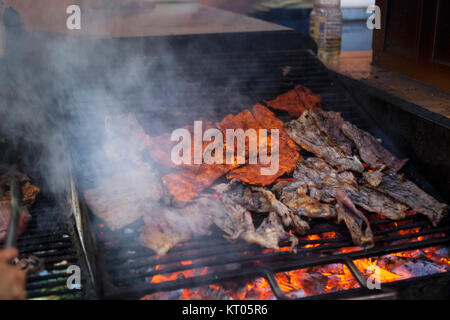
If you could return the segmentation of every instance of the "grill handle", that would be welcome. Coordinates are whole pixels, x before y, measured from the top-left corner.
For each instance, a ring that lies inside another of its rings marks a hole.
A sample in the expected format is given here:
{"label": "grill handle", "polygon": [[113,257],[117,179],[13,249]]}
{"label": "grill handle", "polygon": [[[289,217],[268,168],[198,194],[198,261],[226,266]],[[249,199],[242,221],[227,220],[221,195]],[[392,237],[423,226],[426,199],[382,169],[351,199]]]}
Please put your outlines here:
{"label": "grill handle", "polygon": [[20,214],[22,194],[20,184],[18,180],[14,179],[11,184],[11,209],[9,222],[8,229],[5,241],[4,248],[15,248],[17,244],[18,232]]}

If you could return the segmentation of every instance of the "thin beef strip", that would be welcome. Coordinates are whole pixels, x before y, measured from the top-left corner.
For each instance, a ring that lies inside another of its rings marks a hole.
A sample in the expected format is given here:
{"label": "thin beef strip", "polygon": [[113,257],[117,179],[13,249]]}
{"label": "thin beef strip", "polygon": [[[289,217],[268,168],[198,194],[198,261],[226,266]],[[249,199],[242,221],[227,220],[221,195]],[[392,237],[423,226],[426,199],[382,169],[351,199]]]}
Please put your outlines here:
{"label": "thin beef strip", "polygon": [[448,212],[448,205],[446,204],[440,203],[430,195],[426,193],[411,181],[404,179],[402,175],[394,174],[384,175],[381,183],[375,188],[369,185],[368,188],[372,188],[397,200],[398,201],[407,205],[417,212],[427,216],[434,226],[437,226],[440,221],[445,217]]}
{"label": "thin beef strip", "polygon": [[363,172],[363,166],[357,157],[346,154],[337,143],[326,134],[320,130],[315,120],[311,115],[311,111],[305,111],[301,117],[286,124],[286,129],[290,137],[304,149],[319,156],[332,165],[337,167],[341,171],[346,170],[350,170],[358,172]]}

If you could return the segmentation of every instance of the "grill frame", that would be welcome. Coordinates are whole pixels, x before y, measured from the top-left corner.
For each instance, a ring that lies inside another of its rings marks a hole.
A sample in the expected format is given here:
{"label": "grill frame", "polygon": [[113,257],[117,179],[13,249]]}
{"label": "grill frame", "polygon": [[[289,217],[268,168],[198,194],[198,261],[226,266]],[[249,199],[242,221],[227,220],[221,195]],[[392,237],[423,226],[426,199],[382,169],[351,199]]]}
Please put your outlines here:
{"label": "grill frame", "polygon": [[[383,298],[395,296],[395,292],[389,289],[375,293],[365,289],[365,278],[351,260],[360,258],[371,257],[389,253],[441,245],[446,245],[450,243],[448,237],[424,240],[419,242],[378,248],[314,259],[302,257],[289,262],[279,262],[269,267],[253,268],[225,274],[198,277],[151,285],[146,284],[120,288],[113,283],[117,280],[107,266],[105,255],[108,249],[98,235],[96,226],[99,222],[88,210],[82,199],[80,199],[86,218],[86,227],[89,235],[93,237],[92,243],[96,243],[96,247],[90,249],[90,254],[95,262],[95,276],[98,285],[97,290],[99,297],[109,299],[135,299],[154,292],[175,290],[181,288],[193,287],[203,284],[219,283],[224,281],[263,276],[268,280],[276,296],[285,299],[274,279],[274,272],[291,270],[318,265],[323,265],[331,263],[342,263],[348,267],[362,288],[354,292],[330,294],[319,298],[346,297],[362,297]],[[265,89],[253,91],[240,87],[253,103],[260,101],[262,97],[256,98],[259,94],[269,94],[263,97],[269,99],[289,89],[295,84],[301,84],[310,88],[313,92],[321,94],[324,100],[324,109],[342,112],[344,118],[355,123],[361,128],[382,139],[386,147],[397,156],[404,157],[395,147],[389,138],[375,125],[375,121],[361,108],[357,104],[349,92],[332,73],[327,70],[313,55],[310,51],[301,50],[297,51],[262,52],[261,56],[271,59],[277,54],[281,55],[280,61],[283,66],[303,59],[303,65],[313,62],[309,67],[313,70],[319,70],[315,73],[318,78],[311,77],[311,73],[306,73],[294,79],[286,78],[275,84],[276,88],[272,92]],[[442,197],[426,181],[410,162],[404,170],[408,178],[441,201]],[[158,118],[158,114],[137,109],[132,104],[142,102],[139,97],[134,100],[121,99],[127,110],[139,112],[137,118],[146,131],[153,128],[146,127],[145,118]],[[222,57],[226,60],[249,55],[245,53],[225,54],[227,55],[214,54],[208,55],[208,58],[216,59]],[[423,232],[437,233],[450,231],[450,225],[448,217],[440,227]],[[80,190],[85,190],[91,185],[86,177],[79,176],[75,179]],[[75,166],[84,160],[77,158],[80,153],[73,147],[71,151]],[[270,256],[266,254],[255,256],[251,259],[274,257],[279,259],[284,253],[277,253]],[[240,111],[242,106],[232,109],[226,109],[226,114]],[[111,240],[120,242],[122,236],[116,234]],[[407,234],[405,238],[414,238],[423,234]],[[149,259],[154,255],[149,249],[140,249],[148,252]],[[237,250],[236,244],[229,244],[230,250]],[[269,77],[268,82],[272,82],[280,77]],[[182,267],[169,270],[172,272],[181,271]],[[207,75],[201,81],[212,81]],[[157,264],[161,264],[167,258],[163,257]],[[289,59],[283,59],[283,54],[288,54]],[[170,126],[163,126],[167,131],[171,131]],[[68,137],[69,141],[73,141],[75,137]],[[192,114],[188,116],[195,119],[196,115]],[[183,119],[184,123],[189,123],[190,120]],[[150,132],[154,134],[160,134],[164,132]],[[308,57],[308,61],[304,62],[304,57]],[[310,241],[303,244],[315,244]],[[148,262],[144,266],[152,267]],[[161,101],[166,101],[162,96]],[[81,171],[79,166],[77,172]],[[131,250],[137,248],[132,246]],[[281,113],[280,118],[284,119]],[[189,110],[189,106],[184,110]],[[216,263],[225,263],[220,261]]]}

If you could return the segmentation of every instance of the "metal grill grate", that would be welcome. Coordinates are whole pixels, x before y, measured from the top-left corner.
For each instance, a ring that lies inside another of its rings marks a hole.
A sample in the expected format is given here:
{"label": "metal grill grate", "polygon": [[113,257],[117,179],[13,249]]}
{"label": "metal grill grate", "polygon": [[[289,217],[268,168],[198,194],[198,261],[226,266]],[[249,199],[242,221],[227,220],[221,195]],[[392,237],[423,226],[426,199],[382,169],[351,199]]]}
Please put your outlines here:
{"label": "metal grill grate", "polygon": [[[405,224],[391,225],[392,221],[373,216],[370,223],[376,240],[377,248],[342,254],[338,249],[353,246],[348,232],[344,226],[332,224],[325,221],[312,221],[309,235],[335,232],[337,236],[332,239],[308,240],[301,238],[299,250],[296,254],[266,250],[240,242],[230,243],[222,238],[220,231],[215,232],[213,237],[195,239],[177,246],[165,256],[159,258],[138,243],[140,222],[126,228],[127,233],[123,231],[112,232],[101,226],[102,222],[91,215],[91,222],[98,245],[97,273],[101,279],[103,296],[109,298],[139,298],[145,294],[226,281],[240,278],[260,276],[266,277],[277,297],[284,297],[274,278],[274,272],[332,263],[343,263],[347,265],[358,282],[364,287],[365,279],[352,262],[356,259],[417,248],[448,244],[449,220],[444,220],[438,228],[431,228],[429,222],[422,216],[416,214],[404,218]],[[324,66],[309,51],[274,51],[255,54],[239,53],[181,57],[176,66],[164,64],[157,59],[149,58],[148,70],[149,76],[157,74],[151,81],[151,86],[137,88],[134,94],[117,97],[127,110],[136,112],[141,124],[150,135],[158,135],[183,126],[197,119],[219,120],[229,113],[236,113],[263,99],[270,99],[290,89],[297,84],[302,84],[323,97],[324,109],[342,112],[344,118],[382,139],[388,149],[400,156],[388,139],[358,107],[348,92],[344,90]],[[69,139],[74,140],[72,154],[77,171],[83,173],[77,178],[82,191],[95,186],[92,172],[98,171],[83,156],[86,152],[84,144],[82,152],[78,152],[76,147],[82,145],[83,135],[80,129],[80,134]],[[156,275],[198,268],[209,267],[208,272],[191,278],[184,278],[173,281],[150,284],[151,279]],[[438,198],[436,193],[410,163],[405,169],[407,177]],[[400,235],[395,232],[419,227],[419,231]],[[425,235],[425,240],[410,242],[401,240],[415,239]],[[102,137],[103,126],[99,123],[97,136]],[[283,67],[290,67],[289,75],[283,76]],[[319,245],[313,247],[301,248],[306,245]],[[192,264],[181,264],[188,259]],[[94,143],[92,152],[99,146]],[[277,114],[283,120],[285,115]]]}
{"label": "metal grill grate", "polygon": [[20,253],[20,257],[33,255],[44,260],[45,266],[44,271],[28,277],[26,287],[28,299],[78,299],[86,297],[84,289],[86,279],[81,278],[81,289],[68,290],[66,282],[70,274],[66,272],[69,265],[76,265],[82,268],[81,259],[77,247],[77,238],[70,226],[65,215],[61,211],[54,201],[38,196],[35,205],[29,210],[32,217],[27,226],[25,233],[20,236],[18,240],[18,249]]}

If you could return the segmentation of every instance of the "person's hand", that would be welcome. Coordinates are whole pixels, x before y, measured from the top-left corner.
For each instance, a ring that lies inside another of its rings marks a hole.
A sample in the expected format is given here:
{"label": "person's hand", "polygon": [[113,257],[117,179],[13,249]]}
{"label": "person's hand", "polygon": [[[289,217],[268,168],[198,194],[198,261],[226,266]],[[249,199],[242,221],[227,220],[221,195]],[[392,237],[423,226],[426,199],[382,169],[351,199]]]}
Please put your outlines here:
{"label": "person's hand", "polygon": [[26,280],[26,276],[24,272],[15,267],[10,265],[8,262],[18,256],[18,252],[17,249],[5,249],[0,251],[0,300],[18,300],[26,298],[25,285]]}

